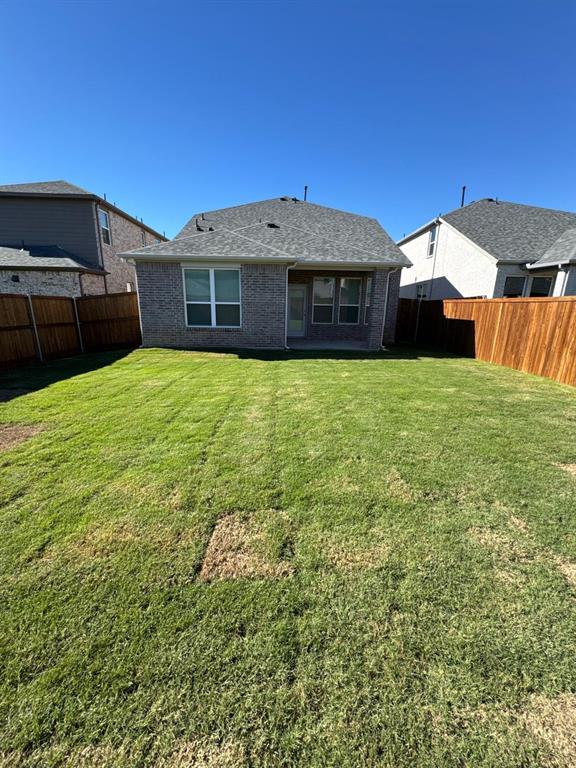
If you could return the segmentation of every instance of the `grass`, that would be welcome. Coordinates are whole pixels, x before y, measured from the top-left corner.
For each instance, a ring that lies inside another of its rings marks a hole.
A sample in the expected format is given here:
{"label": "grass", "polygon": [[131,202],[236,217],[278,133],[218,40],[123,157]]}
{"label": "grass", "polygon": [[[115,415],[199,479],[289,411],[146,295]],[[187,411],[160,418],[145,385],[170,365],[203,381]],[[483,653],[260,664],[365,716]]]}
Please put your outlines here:
{"label": "grass", "polygon": [[0,453],[0,766],[87,767],[384,766],[414,768],[429,766],[565,767],[576,762],[576,477],[567,468],[576,464],[576,397],[573,388],[465,359],[409,356],[250,356],[146,350],[124,355],[87,356],[5,374],[0,384],[9,393],[0,407],[0,425],[41,428],[21,431],[25,440]]}

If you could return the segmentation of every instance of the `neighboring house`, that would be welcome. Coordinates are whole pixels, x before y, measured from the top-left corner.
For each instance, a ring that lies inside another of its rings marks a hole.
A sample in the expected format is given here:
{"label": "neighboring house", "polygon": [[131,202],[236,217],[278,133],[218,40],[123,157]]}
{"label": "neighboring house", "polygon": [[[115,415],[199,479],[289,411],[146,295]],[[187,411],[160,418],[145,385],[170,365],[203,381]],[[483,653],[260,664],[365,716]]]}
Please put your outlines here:
{"label": "neighboring house", "polygon": [[175,240],[122,254],[136,264],[138,289],[144,346],[184,348],[212,347],[283,348],[290,346],[323,346],[336,344],[378,350],[384,342],[393,342],[401,268],[410,263],[375,219],[320,206],[288,196],[194,215]]}
{"label": "neighboring house", "polygon": [[135,269],[117,256],[118,252],[141,246],[166,241],[165,237],[104,199],[65,181],[54,181],[0,186],[0,293],[27,293],[61,295],[79,295],[122,292],[135,289]]}
{"label": "neighboring house", "polygon": [[405,298],[437,299],[467,297],[484,297],[559,296],[576,294],[576,213],[566,212],[507,202],[486,198],[460,208],[429,222],[397,243],[413,264],[413,269],[402,275],[400,295]]}

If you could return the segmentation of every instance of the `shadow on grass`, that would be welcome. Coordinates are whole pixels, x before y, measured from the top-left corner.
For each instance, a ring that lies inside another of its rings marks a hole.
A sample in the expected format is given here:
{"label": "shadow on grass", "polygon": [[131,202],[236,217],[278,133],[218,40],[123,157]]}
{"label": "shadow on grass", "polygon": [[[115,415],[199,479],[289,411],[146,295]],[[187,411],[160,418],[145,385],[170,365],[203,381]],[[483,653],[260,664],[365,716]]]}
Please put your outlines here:
{"label": "shadow on grass", "polygon": [[[28,366],[0,371],[0,404],[20,396],[46,387],[56,382],[77,376],[112,364],[134,351],[133,349],[111,351],[85,354],[42,363],[36,363]],[[423,358],[453,358],[458,356],[439,349],[398,345],[384,351],[372,352],[365,350],[289,350],[283,351],[228,348],[198,348],[194,350],[172,350],[178,352],[228,353],[242,360],[276,361],[310,360],[365,360],[370,359],[393,360],[417,360]]]}
{"label": "shadow on grass", "polygon": [[393,360],[415,360],[423,358],[454,358],[459,356],[438,348],[427,348],[404,345],[395,345],[385,350],[375,351],[356,349],[327,349],[315,350],[311,349],[291,350],[265,350],[232,348],[226,349],[204,348],[195,350],[208,353],[213,352],[234,354],[240,359],[250,359],[266,361],[287,361],[305,359],[324,360],[361,360],[370,359]]}
{"label": "shadow on grass", "polygon": [[25,394],[41,389],[59,381],[74,377],[112,364],[131,353],[133,349],[109,351],[85,354],[51,361],[44,363],[35,363],[27,366],[0,371],[0,403],[5,402]]}

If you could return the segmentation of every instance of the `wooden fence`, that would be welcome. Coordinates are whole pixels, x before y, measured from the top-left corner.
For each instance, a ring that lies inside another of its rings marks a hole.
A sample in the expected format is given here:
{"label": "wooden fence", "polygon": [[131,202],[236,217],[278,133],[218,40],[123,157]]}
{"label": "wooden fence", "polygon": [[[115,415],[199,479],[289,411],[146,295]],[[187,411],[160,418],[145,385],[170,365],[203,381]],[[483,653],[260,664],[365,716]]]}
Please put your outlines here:
{"label": "wooden fence", "polygon": [[29,296],[18,294],[0,294],[0,367],[12,366],[35,360],[43,360],[72,355],[87,351],[98,351],[107,349],[137,347],[141,342],[140,323],[136,293],[120,293],[75,298],[44,296]]}
{"label": "wooden fence", "polygon": [[576,387],[576,297],[551,298],[487,299],[457,299],[431,302],[401,299],[398,314],[397,340],[435,346],[456,353],[547,377]]}

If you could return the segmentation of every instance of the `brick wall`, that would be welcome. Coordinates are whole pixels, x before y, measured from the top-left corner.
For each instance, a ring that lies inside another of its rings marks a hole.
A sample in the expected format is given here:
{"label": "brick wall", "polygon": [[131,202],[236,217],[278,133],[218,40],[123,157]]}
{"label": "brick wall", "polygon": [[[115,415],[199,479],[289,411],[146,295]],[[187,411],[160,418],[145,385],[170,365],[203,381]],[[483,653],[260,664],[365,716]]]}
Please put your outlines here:
{"label": "brick wall", "polygon": [[[387,280],[388,269],[382,268],[368,272],[362,271],[328,271],[289,270],[289,283],[304,283],[308,284],[307,299],[306,339],[330,341],[355,340],[365,342],[369,349],[378,349],[382,343],[382,335],[385,343],[392,343],[394,339],[400,279],[400,272],[391,272],[390,277],[386,323],[384,325],[384,314],[386,302]],[[332,324],[316,324],[312,323],[313,299],[313,280],[315,276],[337,278],[333,319]],[[362,279],[360,312],[358,325],[338,324],[340,294],[337,279],[341,277],[358,277]],[[366,293],[368,277],[372,277],[372,289],[371,304],[367,311],[365,324]]]}
{"label": "brick wall", "polygon": [[179,263],[141,263],[137,264],[137,278],[143,337],[143,346],[150,347],[195,348],[204,347],[285,348],[285,320],[286,266],[274,264],[242,264],[241,272],[242,327],[238,329],[218,328],[186,328],[182,270]]}
{"label": "brick wall", "polygon": [[105,293],[105,285],[103,276],[86,273],[82,273],[80,278],[82,290],[82,295],[97,295]]}
{"label": "brick wall", "polygon": [[[289,270],[289,283],[307,284],[306,339],[329,341],[354,340],[367,340],[368,334],[368,326],[364,324],[364,311],[366,292],[366,278],[373,273],[345,271],[322,271],[296,270]],[[339,302],[338,277],[357,277],[362,279],[361,290],[361,303],[359,317],[360,322],[356,325],[338,324]],[[314,277],[336,277],[335,296],[335,301],[333,313],[333,322],[329,324],[316,324],[312,323],[313,303],[313,283]]]}
{"label": "brick wall", "polygon": [[135,268],[121,259],[115,254],[155,244],[157,238],[141,226],[106,208],[109,216],[112,239],[111,246],[102,241],[102,249],[104,268],[110,273],[107,277],[107,288],[110,293],[122,292],[126,291],[128,282],[135,290]]}
{"label": "brick wall", "polygon": [[[75,272],[58,271],[24,270],[8,269],[10,270],[0,270],[0,293],[32,294],[39,295],[64,296],[80,296],[79,274]],[[19,282],[14,282],[11,276],[19,276]]]}
{"label": "brick wall", "polygon": [[388,302],[386,316],[386,321],[384,326],[383,343],[388,344],[394,343],[395,339],[396,322],[400,295],[400,287],[402,270],[398,270],[390,273],[388,295]]}

